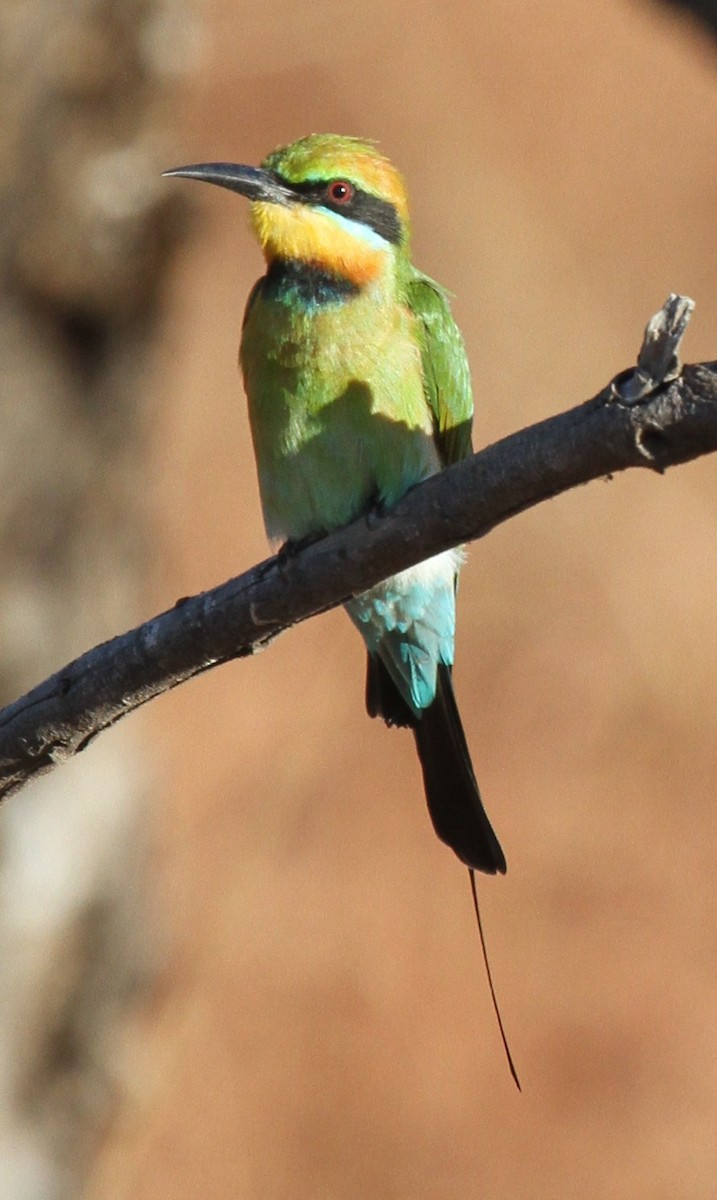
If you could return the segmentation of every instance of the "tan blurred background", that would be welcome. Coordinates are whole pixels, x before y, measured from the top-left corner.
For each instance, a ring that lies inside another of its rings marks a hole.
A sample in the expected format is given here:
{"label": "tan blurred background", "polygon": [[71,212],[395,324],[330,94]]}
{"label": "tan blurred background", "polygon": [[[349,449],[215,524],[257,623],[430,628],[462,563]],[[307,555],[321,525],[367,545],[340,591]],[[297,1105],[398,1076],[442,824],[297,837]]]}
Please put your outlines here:
{"label": "tan blurred background", "polygon": [[[260,656],[210,673],[131,718],[149,828],[148,898],[139,923],[157,942],[154,985],[112,1036],[115,1099],[93,1141],[84,1200],[438,1200],[474,1197],[711,1200],[717,1195],[717,831],[713,808],[717,768],[717,570],[715,462],[707,459],[659,478],[646,472],[591,485],[511,522],[472,549],[461,587],[456,689],[486,802],[509,859],[508,877],[480,883],[497,989],[525,1093],[516,1094],[503,1059],[482,968],[465,872],[432,835],[410,737],[368,722],[363,709],[363,647],[346,619],[336,612],[290,632]],[[477,446],[586,398],[634,360],[645,321],[673,289],[698,302],[685,350],[690,361],[717,357],[716,88],[714,52],[704,32],[648,4],[567,0],[546,4],[403,2],[238,4],[208,0],[196,16],[192,58],[165,119],[167,165],[217,159],[257,162],[273,146],[317,129],[373,137],[405,173],[412,199],[415,261],[452,290],[473,366]],[[242,304],[261,267],[242,201],[223,192],[167,181],[197,207],[159,284],[161,322],[136,392],[141,433],[127,485],[142,492],[148,551],[135,594],[110,632],[241,571],[266,554],[244,406],[235,364]]]}

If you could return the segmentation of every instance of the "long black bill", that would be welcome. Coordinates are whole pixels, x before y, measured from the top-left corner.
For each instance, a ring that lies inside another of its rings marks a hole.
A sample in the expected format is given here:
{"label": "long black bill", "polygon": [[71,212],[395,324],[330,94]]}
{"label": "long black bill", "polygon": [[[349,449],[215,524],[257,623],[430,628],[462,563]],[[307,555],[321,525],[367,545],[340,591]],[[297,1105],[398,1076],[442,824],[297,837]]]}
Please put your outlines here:
{"label": "long black bill", "polygon": [[265,169],[246,165],[227,163],[208,163],[179,167],[163,172],[164,176],[185,178],[212,183],[236,192],[252,201],[263,201],[273,203],[287,204],[295,197],[283,181],[274,173]]}

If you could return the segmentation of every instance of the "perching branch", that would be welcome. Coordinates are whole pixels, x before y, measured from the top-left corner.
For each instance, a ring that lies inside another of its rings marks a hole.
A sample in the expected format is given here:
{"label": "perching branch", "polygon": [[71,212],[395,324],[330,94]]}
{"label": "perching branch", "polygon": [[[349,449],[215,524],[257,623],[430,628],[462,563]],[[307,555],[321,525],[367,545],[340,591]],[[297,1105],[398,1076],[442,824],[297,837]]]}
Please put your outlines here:
{"label": "perching branch", "polygon": [[294,553],[276,556],[211,591],[177,602],[173,609],[87,652],[0,712],[0,798],[81,751],[97,734],[150,699],[216,665],[258,651],[282,631],[361,592],[388,576],[450,547],[482,537],[499,524],[538,503],[588,481],[634,467],[646,467],[659,472],[717,449],[717,362],[680,367],[676,353],[693,308],[692,301],[672,295],[648,325],[636,368],[623,372],[592,400],[505,438],[411,490],[387,515],[366,517]]}

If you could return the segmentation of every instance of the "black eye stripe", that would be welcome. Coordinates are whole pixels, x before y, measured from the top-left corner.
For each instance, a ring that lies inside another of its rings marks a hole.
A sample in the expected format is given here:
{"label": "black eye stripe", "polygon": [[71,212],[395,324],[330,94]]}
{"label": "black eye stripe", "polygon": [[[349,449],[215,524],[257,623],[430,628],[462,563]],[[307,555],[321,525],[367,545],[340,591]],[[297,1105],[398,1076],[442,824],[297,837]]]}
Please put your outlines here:
{"label": "black eye stripe", "polygon": [[328,190],[330,184],[344,180],[328,179],[324,181],[301,183],[290,182],[281,176],[277,176],[281,183],[292,191],[300,202],[327,208],[341,215],[365,224],[386,240],[392,244],[397,244],[401,241],[402,227],[398,213],[394,205],[360,189],[353,182],[354,194],[350,202],[336,203],[331,200]]}

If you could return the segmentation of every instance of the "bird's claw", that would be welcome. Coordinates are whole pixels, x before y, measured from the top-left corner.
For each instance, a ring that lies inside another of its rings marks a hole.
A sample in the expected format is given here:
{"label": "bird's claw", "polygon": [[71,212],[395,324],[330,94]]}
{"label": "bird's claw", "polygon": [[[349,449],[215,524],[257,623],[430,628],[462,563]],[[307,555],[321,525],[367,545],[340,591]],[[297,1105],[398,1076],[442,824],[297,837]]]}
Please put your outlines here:
{"label": "bird's claw", "polygon": [[289,538],[280,546],[277,552],[277,559],[279,566],[287,566],[298,554],[309,546],[320,540],[324,536],[323,533],[318,533],[299,538]]}
{"label": "bird's claw", "polygon": [[367,527],[371,530],[376,529],[388,511],[388,507],[383,499],[377,498],[372,501],[370,506],[365,513],[365,520]]}

